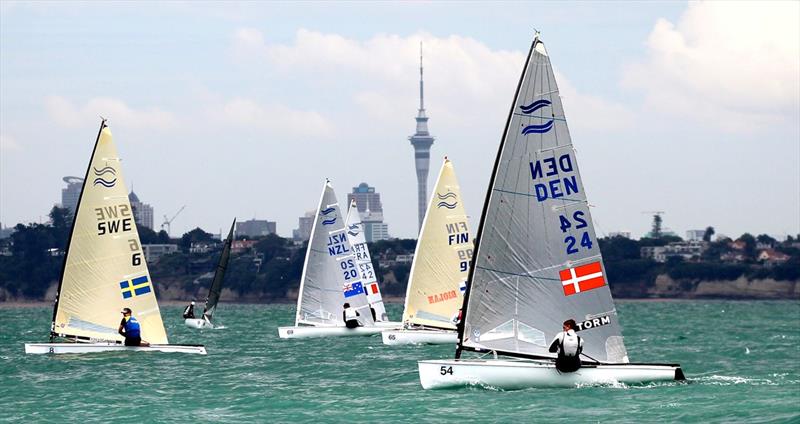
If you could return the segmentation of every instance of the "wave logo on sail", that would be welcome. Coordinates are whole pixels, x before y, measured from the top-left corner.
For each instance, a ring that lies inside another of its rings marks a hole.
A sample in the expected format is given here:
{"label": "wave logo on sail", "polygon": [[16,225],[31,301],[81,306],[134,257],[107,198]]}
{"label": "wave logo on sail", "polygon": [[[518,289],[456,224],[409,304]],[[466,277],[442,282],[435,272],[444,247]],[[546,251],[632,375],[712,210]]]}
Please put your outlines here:
{"label": "wave logo on sail", "polygon": [[107,188],[114,187],[117,181],[116,174],[116,170],[110,166],[105,166],[104,168],[100,169],[93,167],[93,172],[95,176],[93,183],[93,185],[101,185]]}
{"label": "wave logo on sail", "polygon": [[359,233],[360,235],[360,229],[358,224],[352,224],[351,226],[350,224],[347,233],[352,237],[356,237]]}
{"label": "wave logo on sail", "polygon": [[454,192],[449,192],[444,195],[437,193],[437,198],[439,199],[439,203],[437,204],[437,208],[443,208],[452,209],[456,208],[457,204],[458,204],[457,200],[457,196]]}
{"label": "wave logo on sail", "polygon": [[332,217],[328,217],[328,215],[334,213],[336,209],[332,207],[330,207],[319,212],[327,218],[322,221],[323,226],[324,225],[331,225],[335,223],[337,218],[335,215]]}
{"label": "wave logo on sail", "polygon": [[147,276],[143,276],[129,280],[123,281],[119,283],[121,290],[122,296],[124,299],[128,299],[132,297],[144,295],[152,292],[152,287]]}
{"label": "wave logo on sail", "polygon": [[[522,130],[522,135],[547,133],[554,127],[554,120],[551,119],[543,124],[525,126]],[[551,105],[551,101],[545,99],[541,99],[519,107],[524,114],[529,115],[543,108]]]}

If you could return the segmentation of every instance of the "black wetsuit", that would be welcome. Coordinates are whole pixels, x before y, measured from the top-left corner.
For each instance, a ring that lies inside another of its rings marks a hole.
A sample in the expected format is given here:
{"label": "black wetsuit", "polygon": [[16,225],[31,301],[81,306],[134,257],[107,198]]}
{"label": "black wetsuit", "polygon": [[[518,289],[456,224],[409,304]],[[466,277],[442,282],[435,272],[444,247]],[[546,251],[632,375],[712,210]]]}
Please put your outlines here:
{"label": "black wetsuit", "polygon": [[559,335],[554,339],[549,348],[549,352],[554,353],[558,353],[555,364],[557,369],[562,372],[573,372],[578,370],[581,366],[580,356],[582,349],[582,339],[577,335],[577,346],[574,355],[566,355],[564,347],[564,333],[559,333]]}
{"label": "black wetsuit", "polygon": [[[351,329],[356,328],[360,326],[359,321],[355,318],[350,319],[348,320],[346,316],[346,311],[342,312],[343,321],[344,321],[347,328]],[[355,312],[356,316],[360,316],[360,315],[356,310]]]}
{"label": "black wetsuit", "polygon": [[194,313],[194,305],[189,304],[183,313],[183,318],[186,319],[191,319],[195,318]]}

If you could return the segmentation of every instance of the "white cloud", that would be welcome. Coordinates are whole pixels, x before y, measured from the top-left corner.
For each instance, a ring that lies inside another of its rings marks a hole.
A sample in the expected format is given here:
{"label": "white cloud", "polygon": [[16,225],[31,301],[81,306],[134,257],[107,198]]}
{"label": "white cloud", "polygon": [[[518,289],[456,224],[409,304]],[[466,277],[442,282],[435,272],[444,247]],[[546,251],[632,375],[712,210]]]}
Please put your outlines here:
{"label": "white cloud", "polygon": [[309,136],[324,138],[330,135],[332,131],[332,125],[329,120],[317,112],[297,110],[277,103],[261,104],[253,100],[244,98],[235,98],[208,109],[208,118],[213,122],[224,125],[233,126],[246,126],[272,133],[296,137]]}
{"label": "white cloud", "polygon": [[58,124],[65,127],[79,127],[88,120],[97,119],[101,116],[108,119],[116,126],[132,128],[146,128],[168,129],[176,127],[177,120],[173,114],[154,107],[146,109],[137,110],[130,107],[122,100],[104,97],[92,98],[82,106],[76,106],[72,101],[60,96],[48,96],[45,100],[46,109],[51,118]]}
{"label": "white cloud", "polygon": [[761,2],[709,2],[691,3],[676,25],[662,18],[657,21],[647,41],[649,57],[645,62],[633,65],[626,70],[623,85],[644,90],[648,107],[715,126],[727,131],[758,130],[769,125],[797,119],[800,91],[800,2]]}
{"label": "white cloud", "polygon": [[[493,50],[483,43],[468,37],[453,35],[439,38],[423,32],[405,37],[395,35],[378,35],[363,41],[302,29],[298,30],[291,44],[270,43],[258,29],[244,28],[235,32],[233,46],[235,55],[246,63],[261,61],[288,74],[324,75],[324,83],[343,86],[363,115],[380,121],[383,128],[390,128],[400,121],[408,131],[408,121],[418,100],[417,87],[420,42],[424,42],[426,80],[433,83],[426,86],[426,106],[435,110],[435,125],[455,128],[473,125],[477,122],[504,122],[525,57],[522,51]],[[578,91],[562,74],[557,75],[571,122],[594,131],[609,131],[629,126],[633,120],[632,113],[622,106]]]}
{"label": "white cloud", "polygon": [[17,151],[21,150],[19,143],[13,138],[5,134],[0,134],[0,151],[10,152],[13,151]]}

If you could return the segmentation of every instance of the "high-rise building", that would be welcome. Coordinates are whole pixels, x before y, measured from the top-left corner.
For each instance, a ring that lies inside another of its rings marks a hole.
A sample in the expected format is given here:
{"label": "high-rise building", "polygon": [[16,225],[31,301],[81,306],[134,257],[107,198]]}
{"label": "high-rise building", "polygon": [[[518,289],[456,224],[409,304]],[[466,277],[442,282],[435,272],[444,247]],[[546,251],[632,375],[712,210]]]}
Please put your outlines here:
{"label": "high-rise building", "polygon": [[352,200],[355,199],[360,218],[364,226],[365,237],[367,242],[373,242],[390,238],[388,231],[388,224],[383,222],[383,215],[382,204],[380,198],[380,194],[376,192],[374,187],[370,187],[367,183],[363,182],[356,187],[353,187],[352,193],[348,193],[347,204],[349,205]]}
{"label": "high-rise building", "polygon": [[276,234],[276,222],[252,219],[247,221],[237,222],[235,232],[237,236],[253,237],[264,236],[271,234]]}
{"label": "high-rise building", "polygon": [[422,50],[422,44],[420,44],[420,105],[416,119],[416,133],[409,138],[415,152],[415,163],[418,185],[417,184],[418,198],[418,212],[419,228],[421,229],[427,205],[427,179],[429,171],[430,149],[434,139],[429,132],[427,124],[428,118],[425,113],[424,102],[423,77]]}
{"label": "high-rise building", "polygon": [[132,190],[129,195],[129,199],[137,225],[149,228],[150,230],[154,229],[154,219],[153,208],[148,204],[142,203],[136,194]]}
{"label": "high-rise building", "polygon": [[313,224],[315,215],[315,211],[312,210],[305,213],[306,214],[298,219],[298,228],[293,230],[293,240],[299,242],[305,241],[309,239],[311,234]]}
{"label": "high-rise building", "polygon": [[74,216],[81,193],[84,179],[82,178],[71,176],[67,176],[62,179],[67,185],[67,187],[62,189],[61,200],[61,207],[70,209],[71,212]]}

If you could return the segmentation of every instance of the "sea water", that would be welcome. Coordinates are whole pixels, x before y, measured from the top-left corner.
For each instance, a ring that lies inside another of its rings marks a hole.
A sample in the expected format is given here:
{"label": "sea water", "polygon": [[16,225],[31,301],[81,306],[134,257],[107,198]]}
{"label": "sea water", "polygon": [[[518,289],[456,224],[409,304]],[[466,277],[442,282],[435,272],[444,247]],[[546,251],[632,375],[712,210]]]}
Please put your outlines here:
{"label": "sea water", "polygon": [[[0,422],[317,422],[570,422],[800,422],[800,303],[792,301],[675,301],[665,302],[617,301],[630,359],[637,362],[680,363],[689,382],[505,391],[483,387],[425,391],[419,384],[416,360],[453,357],[453,346],[383,346],[379,336],[367,337],[282,340],[277,337],[277,326],[293,324],[294,305],[220,305],[216,315],[224,330],[196,330],[184,326],[179,305],[161,308],[171,343],[205,344],[209,355],[122,352],[74,355],[24,355],[24,342],[46,342],[52,312],[49,307],[17,307],[0,304]],[[391,318],[399,319],[402,305],[388,305]]]}

